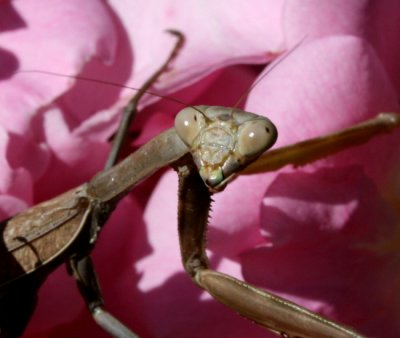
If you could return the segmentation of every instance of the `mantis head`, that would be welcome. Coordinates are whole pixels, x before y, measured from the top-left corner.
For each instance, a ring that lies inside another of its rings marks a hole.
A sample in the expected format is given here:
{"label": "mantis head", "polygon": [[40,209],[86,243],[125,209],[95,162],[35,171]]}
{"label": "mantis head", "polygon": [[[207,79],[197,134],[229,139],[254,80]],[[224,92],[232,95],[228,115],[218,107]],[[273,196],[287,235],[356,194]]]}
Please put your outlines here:
{"label": "mantis head", "polygon": [[271,121],[264,117],[234,108],[230,108],[214,106],[197,106],[195,107],[188,107],[179,112],[175,120],[175,128],[177,133],[182,140],[190,149],[195,163],[203,180],[211,192],[215,192],[223,190],[228,182],[232,180],[238,172],[256,159],[274,144],[277,138],[277,129]]}

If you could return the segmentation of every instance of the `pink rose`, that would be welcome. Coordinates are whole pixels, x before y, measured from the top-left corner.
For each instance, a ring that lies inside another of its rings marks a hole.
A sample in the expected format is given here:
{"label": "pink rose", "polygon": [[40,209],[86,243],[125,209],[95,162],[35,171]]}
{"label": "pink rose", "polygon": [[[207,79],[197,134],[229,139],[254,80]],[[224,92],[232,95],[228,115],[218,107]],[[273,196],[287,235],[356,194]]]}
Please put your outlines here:
{"label": "pink rose", "polygon": [[[172,96],[190,104],[234,105],[259,74],[255,64],[265,64],[289,49],[293,52],[253,88],[245,106],[247,110],[269,116],[276,124],[280,133],[277,145],[285,145],[336,130],[367,119],[382,111],[399,111],[400,50],[396,40],[399,32],[398,5],[396,1],[332,2],[324,4],[314,1],[260,1],[246,5],[242,2],[213,2],[161,1],[144,4],[138,1],[110,1],[108,5],[99,0],[43,1],[26,0],[22,2],[1,2],[0,68],[0,166],[0,214],[4,218],[86,181],[102,167],[109,149],[107,140],[116,128],[119,110],[132,95],[132,91],[69,78],[17,72],[21,70],[41,70],[100,79],[138,87],[161,65],[173,46],[175,40],[163,31],[168,28],[178,29],[186,35],[186,44],[171,68],[155,86],[154,91]],[[395,336],[399,334],[396,286],[398,282],[398,248],[395,237],[399,220],[394,206],[399,158],[397,145],[400,133],[396,132],[300,169],[285,168],[279,172],[239,178],[215,198],[208,239],[210,262],[214,268],[268,289],[351,326],[370,336]],[[107,309],[143,337],[265,336],[265,331],[214,301],[191,283],[181,268],[176,229],[176,173],[168,171],[150,178],[122,201],[104,230],[93,255],[103,290]],[[27,329],[26,337],[108,337],[92,321],[72,280],[61,267],[49,277],[40,291],[38,307]],[[147,96],[133,129],[141,133],[134,143],[135,147],[172,125],[173,116],[181,106]]]}

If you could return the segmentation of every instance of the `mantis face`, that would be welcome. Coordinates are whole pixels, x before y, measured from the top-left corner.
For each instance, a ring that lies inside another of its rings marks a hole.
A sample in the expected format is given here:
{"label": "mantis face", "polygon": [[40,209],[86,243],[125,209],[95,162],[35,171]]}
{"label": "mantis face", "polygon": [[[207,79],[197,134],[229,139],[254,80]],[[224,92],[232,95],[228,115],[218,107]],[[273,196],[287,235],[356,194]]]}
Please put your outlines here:
{"label": "mantis face", "polygon": [[175,128],[177,133],[182,140],[190,149],[195,163],[203,180],[211,192],[215,192],[223,190],[228,182],[234,178],[237,172],[253,161],[274,144],[277,138],[277,130],[273,123],[266,118],[234,108],[229,108],[214,106],[198,106],[186,108],[179,112],[175,120]]}

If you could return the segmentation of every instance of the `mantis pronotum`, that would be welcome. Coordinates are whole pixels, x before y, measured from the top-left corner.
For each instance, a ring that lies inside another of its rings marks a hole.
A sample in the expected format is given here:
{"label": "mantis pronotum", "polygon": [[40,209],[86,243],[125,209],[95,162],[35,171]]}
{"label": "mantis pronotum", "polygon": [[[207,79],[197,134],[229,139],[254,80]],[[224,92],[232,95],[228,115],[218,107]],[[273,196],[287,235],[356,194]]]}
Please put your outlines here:
{"label": "mantis pronotum", "polygon": [[[273,144],[277,136],[274,125],[268,119],[233,108],[198,106],[184,109],[177,116],[174,127],[159,135],[113,168],[116,154],[108,161],[106,170],[98,174],[88,183],[34,207],[2,223],[2,260],[0,285],[2,304],[0,323],[3,337],[20,336],[28,320],[34,305],[36,291],[53,268],[63,262],[67,263],[95,320],[114,337],[136,337],[133,333],[104,310],[102,299],[89,255],[99,232],[117,203],[140,181],[166,165],[175,167],[180,177],[179,231],[183,266],[195,283],[206,290],[217,299],[246,317],[285,337],[362,337],[358,333],[328,320],[294,304],[237,280],[209,269],[205,249],[205,231],[211,192],[219,192],[239,171],[258,172],[276,169],[288,164],[302,164],[336,152],[345,147],[364,142],[379,133],[386,132],[399,125],[400,120],[397,114],[384,114],[373,120],[331,135],[272,151],[255,162],[263,152]],[[165,68],[181,44],[182,38],[179,34],[180,39],[170,58],[133,99],[127,111],[131,113],[135,111],[138,99]],[[11,309],[11,304],[24,307],[17,318]]]}

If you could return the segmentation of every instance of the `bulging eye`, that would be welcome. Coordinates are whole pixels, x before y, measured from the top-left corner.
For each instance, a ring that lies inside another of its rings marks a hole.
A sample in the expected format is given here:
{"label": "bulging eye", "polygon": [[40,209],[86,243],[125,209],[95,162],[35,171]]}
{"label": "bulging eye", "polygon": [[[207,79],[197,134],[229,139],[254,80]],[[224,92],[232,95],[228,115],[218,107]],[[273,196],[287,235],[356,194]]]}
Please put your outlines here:
{"label": "bulging eye", "polygon": [[275,142],[277,138],[277,132],[276,128],[273,123],[266,119],[256,119],[249,121],[245,122],[239,129],[238,134],[238,149],[241,155],[246,156],[257,156],[272,146]]}
{"label": "bulging eye", "polygon": [[177,133],[184,143],[189,146],[192,145],[193,140],[196,138],[199,132],[204,125],[205,121],[204,116],[198,111],[192,107],[188,107],[179,112],[175,119],[175,128]]}

